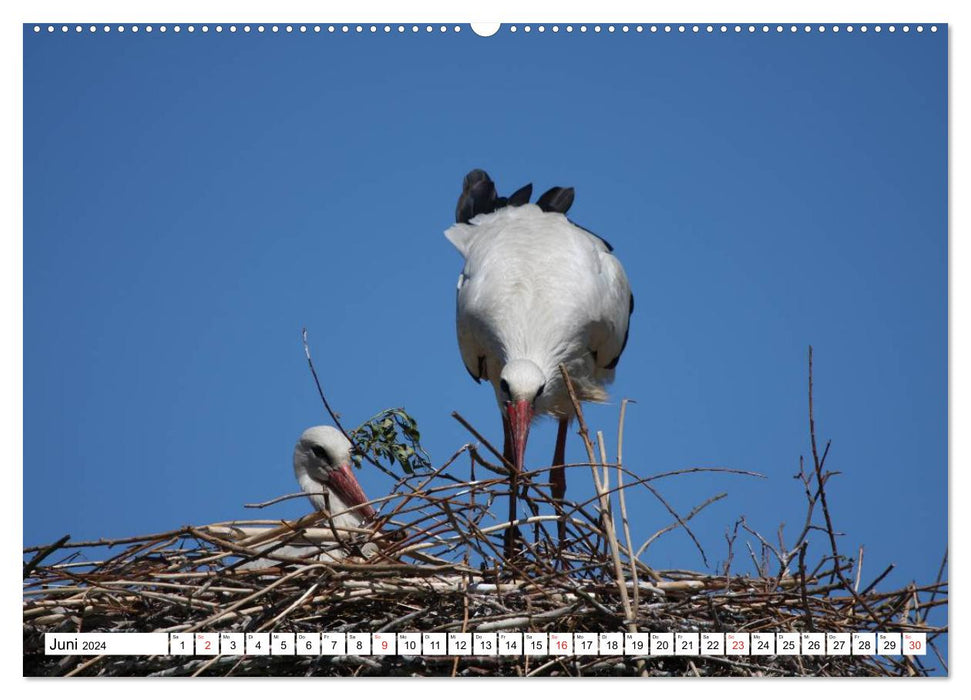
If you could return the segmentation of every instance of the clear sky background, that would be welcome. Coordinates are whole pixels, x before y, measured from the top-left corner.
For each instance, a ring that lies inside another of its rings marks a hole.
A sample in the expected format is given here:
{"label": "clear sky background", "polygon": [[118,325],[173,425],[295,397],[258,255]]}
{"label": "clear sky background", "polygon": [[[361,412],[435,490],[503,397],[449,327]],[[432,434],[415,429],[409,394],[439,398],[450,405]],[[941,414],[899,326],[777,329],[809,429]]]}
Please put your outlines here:
{"label": "clear sky background", "polygon": [[[808,447],[806,346],[815,347],[816,421],[819,440],[831,439],[829,500],[845,554],[865,545],[864,581],[896,562],[886,587],[933,580],[947,545],[947,32],[682,34],[508,33],[482,37],[463,32],[375,35],[196,33],[24,34],[24,544],[138,534],[237,518],[298,516],[310,506],[295,500],[258,513],[242,506],[294,491],[291,450],[303,428],[327,421],[303,357],[299,330],[307,326],[324,390],[351,427],[386,407],[402,406],[420,421],[425,447],[439,464],[471,437],[449,415],[456,409],[498,444],[502,434],[492,390],[472,382],[462,366],[454,333],[454,287],[462,259],[444,237],[465,172],[485,167],[505,194],[525,183],[576,187],[572,219],[609,239],[627,270],[638,304],[609,405],[589,408],[587,417],[614,445],[620,397],[638,400],[628,412],[624,449],[626,465],[643,475],[690,466],[721,466],[762,472],[766,480],[694,474],[663,482],[660,490],[682,513],[722,490],[729,494],[691,522],[715,571],[725,554],[725,534],[740,515],[772,539],[780,523],[794,536],[805,514],[801,485],[792,478]],[[706,569],[688,536],[673,532],[651,547],[645,560],[659,568]],[[642,491],[632,506],[634,537],[640,542],[670,522],[662,507]],[[542,422],[531,432],[527,462],[535,468],[549,462],[556,427]],[[368,469],[358,475],[370,497],[388,493],[389,478]],[[588,472],[570,473],[569,497],[590,495]],[[570,436],[568,459],[584,460],[580,439]]]}

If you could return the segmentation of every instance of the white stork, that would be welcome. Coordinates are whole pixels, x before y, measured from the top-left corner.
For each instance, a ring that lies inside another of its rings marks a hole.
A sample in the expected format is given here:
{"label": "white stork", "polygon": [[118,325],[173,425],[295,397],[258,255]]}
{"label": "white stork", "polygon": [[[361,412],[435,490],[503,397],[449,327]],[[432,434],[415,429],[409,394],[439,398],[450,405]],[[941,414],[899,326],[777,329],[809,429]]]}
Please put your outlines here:
{"label": "white stork", "polygon": [[[367,502],[367,498],[353,473],[350,441],[337,429],[330,426],[315,426],[304,431],[294,449],[293,463],[295,475],[299,484],[318,510],[327,510],[336,529],[360,527],[375,516],[375,511]],[[323,496],[325,487],[329,494],[328,499]]]}
{"label": "white stork", "polygon": [[[603,386],[611,381],[628,336],[629,317],[635,306],[626,274],[606,241],[570,221],[565,215],[573,201],[574,189],[556,187],[543,194],[535,204],[528,204],[532,186],[528,184],[507,198],[498,197],[493,182],[484,171],[474,170],[466,176],[456,211],[456,223],[444,233],[465,259],[457,290],[457,334],[463,362],[476,383],[486,378],[493,386],[502,415],[504,431],[504,455],[516,467],[511,482],[510,522],[516,518],[516,480],[522,469],[530,424],[537,414],[548,414],[560,421],[551,470],[552,495],[558,510],[566,491],[564,457],[567,427],[575,412],[558,366],[565,364],[579,400],[600,402],[608,398]],[[508,531],[507,547],[511,547],[512,530]],[[560,521],[561,539],[566,526]]]}
{"label": "white stork", "polygon": [[[339,430],[330,426],[315,426],[304,431],[294,448],[293,467],[298,482],[318,511],[328,511],[333,528],[338,531],[364,527],[375,515],[375,510],[367,503],[367,499],[352,470],[351,444]],[[347,555],[338,541],[314,545],[299,544],[265,548],[283,557],[321,561],[340,561]],[[241,569],[262,569],[279,565],[277,560],[262,558],[241,565]],[[373,543],[367,543],[361,551],[366,557],[378,550]]]}

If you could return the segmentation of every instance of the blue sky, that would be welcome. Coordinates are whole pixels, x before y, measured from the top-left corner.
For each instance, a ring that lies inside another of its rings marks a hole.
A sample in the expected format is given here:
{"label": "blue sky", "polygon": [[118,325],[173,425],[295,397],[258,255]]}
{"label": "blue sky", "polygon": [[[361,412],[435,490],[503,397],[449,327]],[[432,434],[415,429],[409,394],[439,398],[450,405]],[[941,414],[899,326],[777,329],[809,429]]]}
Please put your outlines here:
{"label": "blue sky", "polygon": [[[725,555],[725,533],[739,515],[770,536],[782,521],[793,535],[805,514],[800,485],[791,478],[809,447],[806,411],[806,349],[815,346],[817,431],[820,439],[832,438],[830,504],[847,555],[865,545],[864,580],[897,563],[887,585],[933,579],[947,544],[947,31],[914,33],[509,34],[480,39],[469,32],[392,35],[157,33],[37,35],[24,28],[24,543],[115,537],[237,518],[296,516],[308,505],[292,501],[259,514],[242,506],[296,490],[290,463],[293,443],[305,427],[327,421],[303,358],[299,330],[306,325],[327,396],[352,426],[384,408],[402,405],[419,420],[426,448],[438,464],[470,438],[449,414],[456,409],[498,443],[501,433],[492,391],[469,380],[454,338],[454,286],[462,259],[444,238],[465,171],[485,167],[505,194],[531,180],[539,193],[556,184],[576,187],[572,219],[609,239],[626,269],[638,303],[609,406],[590,407],[587,418],[614,443],[619,398],[631,397],[624,449],[626,465],[643,475],[689,466],[722,466],[762,472],[766,480],[710,475],[684,476],[662,484],[663,495],[683,512],[721,490],[729,495],[691,522],[714,567]],[[705,569],[689,538],[678,532],[652,546],[646,559],[657,568]],[[634,506],[635,539],[644,540],[669,520],[646,491]],[[532,431],[527,461],[533,467],[549,462],[555,428],[546,422]],[[366,470],[359,477],[369,496],[387,493],[388,478]],[[587,473],[570,474],[570,497],[589,495]],[[580,440],[571,436],[567,457],[582,460]]]}

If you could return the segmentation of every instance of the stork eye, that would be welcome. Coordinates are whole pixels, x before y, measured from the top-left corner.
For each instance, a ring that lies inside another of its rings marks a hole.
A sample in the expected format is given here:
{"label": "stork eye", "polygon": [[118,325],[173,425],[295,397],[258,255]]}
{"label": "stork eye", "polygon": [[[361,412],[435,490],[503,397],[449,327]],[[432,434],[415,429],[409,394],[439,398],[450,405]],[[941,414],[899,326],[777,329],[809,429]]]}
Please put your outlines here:
{"label": "stork eye", "polygon": [[543,393],[545,389],[545,383],[540,386],[540,387],[537,392],[535,398],[539,398]]}
{"label": "stork eye", "polygon": [[501,379],[500,384],[500,389],[505,395],[510,396],[510,389],[508,383],[505,379]]}
{"label": "stork eye", "polygon": [[327,452],[322,446],[318,445],[312,445],[311,450],[316,457],[321,460],[329,463],[331,461],[329,456]]}

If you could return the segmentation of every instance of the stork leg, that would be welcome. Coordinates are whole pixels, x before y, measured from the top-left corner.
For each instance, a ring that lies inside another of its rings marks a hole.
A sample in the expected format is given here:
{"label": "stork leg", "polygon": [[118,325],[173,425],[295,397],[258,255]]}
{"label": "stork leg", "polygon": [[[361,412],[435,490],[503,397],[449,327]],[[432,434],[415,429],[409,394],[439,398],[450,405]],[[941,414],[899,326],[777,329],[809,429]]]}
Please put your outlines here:
{"label": "stork leg", "polygon": [[551,488],[554,506],[559,517],[558,524],[558,536],[561,543],[566,539],[566,524],[563,518],[562,502],[566,491],[565,468],[565,448],[569,419],[561,419],[559,423],[553,459],[550,474]]}
{"label": "stork leg", "polygon": [[[515,525],[511,525],[506,531],[504,537],[504,556],[508,560],[513,557],[519,537],[519,531]],[[514,456],[511,427],[508,419],[504,414],[503,419],[504,440],[503,447],[503,456],[510,464],[514,464]],[[510,479],[509,523],[516,521],[517,503],[518,475],[513,468]]]}

